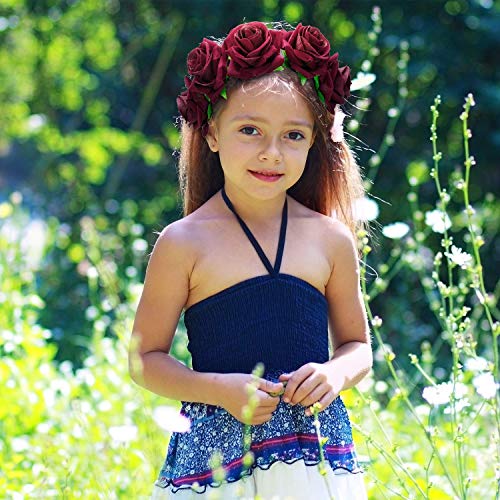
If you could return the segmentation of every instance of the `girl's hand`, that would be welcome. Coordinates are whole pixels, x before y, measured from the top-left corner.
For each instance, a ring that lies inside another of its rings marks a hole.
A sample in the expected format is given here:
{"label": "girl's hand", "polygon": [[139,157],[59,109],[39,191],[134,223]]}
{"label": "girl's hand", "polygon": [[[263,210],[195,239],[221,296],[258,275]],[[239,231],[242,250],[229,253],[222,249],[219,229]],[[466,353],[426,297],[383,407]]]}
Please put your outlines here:
{"label": "girl's hand", "polygon": [[[220,377],[221,382],[220,401],[219,405],[225,409],[240,422],[255,425],[262,424],[270,420],[280,400],[279,396],[272,396],[271,394],[279,394],[283,389],[283,383],[275,383],[261,378],[257,378],[249,374],[243,374],[233,373],[231,374],[221,374]],[[254,410],[249,421],[246,417],[243,408],[249,405],[250,397],[253,398],[254,405]],[[256,386],[256,389],[248,391],[251,385]]]}
{"label": "girl's hand", "polygon": [[294,372],[287,374],[283,374],[278,378],[282,382],[286,382],[286,388],[283,397],[283,401],[292,405],[300,404],[307,408],[306,415],[310,416],[312,414],[309,409],[313,404],[318,402],[322,411],[335,400],[341,389],[340,381],[335,381],[331,374],[331,368],[323,364],[313,363],[307,363]]}

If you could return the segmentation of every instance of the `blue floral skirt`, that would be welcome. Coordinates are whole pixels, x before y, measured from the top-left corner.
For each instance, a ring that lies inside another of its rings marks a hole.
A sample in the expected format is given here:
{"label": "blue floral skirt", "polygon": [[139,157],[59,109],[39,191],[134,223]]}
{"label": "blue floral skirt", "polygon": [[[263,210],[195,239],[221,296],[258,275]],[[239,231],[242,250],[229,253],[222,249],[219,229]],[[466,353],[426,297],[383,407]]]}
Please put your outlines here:
{"label": "blue floral skirt", "polygon": [[[186,433],[172,433],[166,459],[155,484],[153,498],[194,498],[215,488],[223,498],[253,498],[256,494],[265,499],[266,491],[275,498],[300,498],[300,484],[308,498],[320,498],[365,499],[366,495],[354,447],[350,422],[343,401],[339,397],[318,415],[321,436],[326,439],[323,446],[325,474],[319,474],[320,449],[313,416],[305,416],[305,408],[300,405],[293,406],[281,401],[269,421],[261,425],[246,427],[221,407],[197,403],[182,403],[181,413],[191,420],[191,430]],[[252,455],[251,463],[244,459],[245,453],[249,450]],[[350,496],[340,496],[344,487]],[[319,489],[315,492],[310,489],[315,483]],[[244,439],[245,432],[249,433],[250,439]],[[283,490],[290,489],[291,496]],[[214,456],[219,458],[214,464]]]}

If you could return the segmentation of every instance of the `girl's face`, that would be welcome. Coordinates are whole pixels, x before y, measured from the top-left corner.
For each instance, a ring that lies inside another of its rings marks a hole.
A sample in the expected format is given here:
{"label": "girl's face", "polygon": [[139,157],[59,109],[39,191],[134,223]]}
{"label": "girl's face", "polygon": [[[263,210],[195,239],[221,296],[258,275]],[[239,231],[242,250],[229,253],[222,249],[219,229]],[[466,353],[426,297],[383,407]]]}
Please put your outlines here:
{"label": "girl's face", "polygon": [[223,108],[212,121],[206,138],[211,150],[218,152],[225,179],[225,183],[238,190],[243,190],[248,196],[262,200],[273,198],[285,192],[299,180],[304,170],[308,153],[314,139],[314,118],[308,106],[300,94],[281,84],[263,90],[258,84],[248,88],[237,88],[231,92]]}

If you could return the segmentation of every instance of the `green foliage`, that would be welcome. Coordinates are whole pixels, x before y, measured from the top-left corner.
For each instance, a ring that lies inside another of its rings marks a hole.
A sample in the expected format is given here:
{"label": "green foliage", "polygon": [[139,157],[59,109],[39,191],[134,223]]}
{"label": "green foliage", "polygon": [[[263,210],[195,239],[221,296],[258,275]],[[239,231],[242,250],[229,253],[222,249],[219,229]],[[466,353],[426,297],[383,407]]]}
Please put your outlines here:
{"label": "green foliage", "polygon": [[148,496],[155,475],[159,457],[165,453],[166,436],[152,419],[152,410],[164,402],[159,397],[141,390],[130,379],[127,372],[127,342],[138,291],[134,280],[129,283],[129,300],[122,306],[113,325],[114,338],[104,337],[103,314],[97,314],[93,322],[93,336],[89,354],[81,368],[76,369],[71,362],[54,363],[55,345],[48,342],[53,334],[39,325],[39,312],[46,305],[37,290],[34,279],[45,253],[56,238],[56,232],[48,228],[45,237],[37,241],[38,245],[26,245],[26,229],[31,237],[39,230],[20,204],[20,195],[14,194],[11,202],[0,205],[0,213],[3,223],[0,230],[0,277],[2,285],[0,316],[0,382],[2,386],[2,404],[0,410],[0,454],[2,465],[0,476],[0,496],[6,498],[139,498]]}
{"label": "green foliage", "polygon": [[[0,10],[0,192],[8,191],[0,205],[0,380],[4,405],[0,410],[0,496],[63,498],[139,498],[148,496],[166,448],[167,438],[152,418],[152,409],[165,401],[136,387],[127,374],[127,343],[145,265],[157,230],[180,216],[174,153],[179,143],[174,96],[181,90],[187,52],[206,35],[220,36],[245,18],[318,25],[328,35],[343,64],[348,63],[361,84],[353,96],[345,131],[364,140],[350,139],[364,172],[372,206],[377,207],[382,243],[361,234],[365,295],[375,339],[375,372],[358,391],[344,393],[355,426],[358,449],[367,458],[370,498],[492,498],[498,481],[499,406],[497,398],[483,398],[478,380],[483,374],[498,377],[498,321],[495,244],[500,208],[491,191],[497,178],[495,150],[500,140],[493,128],[500,108],[500,92],[493,82],[499,6],[493,2],[444,1],[403,4],[384,0],[370,14],[364,4],[340,1],[174,2],[30,2],[4,1]],[[182,320],[173,347],[173,355],[190,364]],[[455,119],[461,97],[473,90],[478,105],[469,119],[470,98],[460,121]],[[433,107],[432,148],[428,143],[428,108],[438,90],[444,98]],[[421,396],[424,390],[440,400],[429,405]]]}

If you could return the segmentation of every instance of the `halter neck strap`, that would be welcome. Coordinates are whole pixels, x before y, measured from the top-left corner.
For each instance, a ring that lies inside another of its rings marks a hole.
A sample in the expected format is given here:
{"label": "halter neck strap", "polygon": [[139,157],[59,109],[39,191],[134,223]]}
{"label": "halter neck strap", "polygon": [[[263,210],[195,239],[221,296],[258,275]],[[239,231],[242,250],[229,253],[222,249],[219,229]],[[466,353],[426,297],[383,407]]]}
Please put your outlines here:
{"label": "halter neck strap", "polygon": [[241,227],[247,236],[257,253],[269,273],[274,275],[279,273],[283,255],[287,224],[288,215],[287,206],[287,199],[285,196],[285,202],[283,207],[281,224],[277,252],[274,267],[273,267],[256,239],[246,224],[236,211],[232,203],[225,192],[224,186],[221,191],[223,200],[236,217]]}

